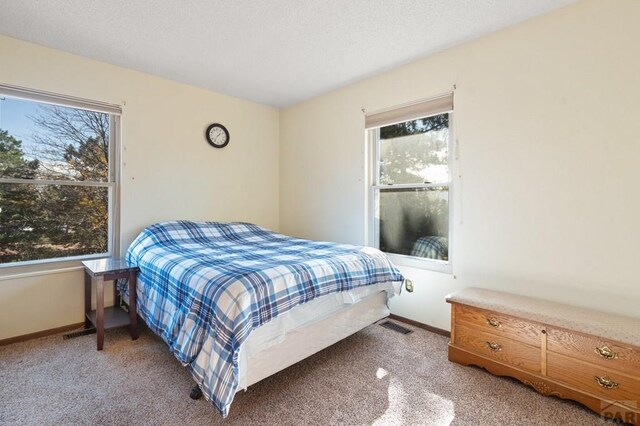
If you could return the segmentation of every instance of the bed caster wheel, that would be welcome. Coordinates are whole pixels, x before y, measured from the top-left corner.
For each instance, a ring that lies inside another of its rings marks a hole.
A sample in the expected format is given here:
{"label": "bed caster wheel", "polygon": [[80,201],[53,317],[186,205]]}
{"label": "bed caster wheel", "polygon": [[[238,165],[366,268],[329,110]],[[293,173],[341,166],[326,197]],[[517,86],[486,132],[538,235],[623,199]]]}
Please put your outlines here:
{"label": "bed caster wheel", "polygon": [[199,386],[195,386],[191,391],[190,396],[191,399],[196,400],[200,399],[201,398],[203,394]]}

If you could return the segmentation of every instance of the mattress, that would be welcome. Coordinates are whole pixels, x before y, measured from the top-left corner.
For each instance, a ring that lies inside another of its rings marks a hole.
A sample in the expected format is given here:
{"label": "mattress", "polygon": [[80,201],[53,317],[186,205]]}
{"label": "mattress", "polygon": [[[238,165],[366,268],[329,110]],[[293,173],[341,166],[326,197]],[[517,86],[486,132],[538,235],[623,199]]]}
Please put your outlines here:
{"label": "mattress", "polygon": [[[348,335],[388,315],[387,301],[390,296],[400,294],[401,283],[387,282],[321,297],[299,306],[254,330],[240,349],[238,361],[239,373],[239,390],[245,389],[252,384],[272,374],[271,370],[277,371],[309,356],[319,350],[342,339]],[[295,334],[296,344],[287,345],[286,356],[291,362],[280,359],[280,364],[286,363],[277,369],[273,368],[274,359],[269,350],[282,343],[293,335]],[[357,316],[364,322],[358,325],[353,319],[348,323],[353,325],[352,331],[339,324],[340,316],[353,308],[357,304],[362,306]],[[317,350],[313,350],[314,344],[320,342],[329,342],[325,345],[319,344]],[[311,326],[320,323],[324,326],[315,329]],[[336,326],[331,326],[333,317],[337,319]],[[306,331],[305,335],[299,334]]]}

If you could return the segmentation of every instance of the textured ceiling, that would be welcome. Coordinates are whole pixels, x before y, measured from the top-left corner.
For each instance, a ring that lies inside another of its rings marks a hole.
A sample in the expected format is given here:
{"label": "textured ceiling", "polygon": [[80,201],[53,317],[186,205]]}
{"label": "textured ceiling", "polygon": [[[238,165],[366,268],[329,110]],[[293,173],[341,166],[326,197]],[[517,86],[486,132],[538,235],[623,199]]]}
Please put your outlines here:
{"label": "textured ceiling", "polygon": [[234,96],[278,107],[284,107],[482,35],[517,23],[573,2],[573,0],[66,0],[50,1],[28,0],[0,0],[0,32],[10,36]]}

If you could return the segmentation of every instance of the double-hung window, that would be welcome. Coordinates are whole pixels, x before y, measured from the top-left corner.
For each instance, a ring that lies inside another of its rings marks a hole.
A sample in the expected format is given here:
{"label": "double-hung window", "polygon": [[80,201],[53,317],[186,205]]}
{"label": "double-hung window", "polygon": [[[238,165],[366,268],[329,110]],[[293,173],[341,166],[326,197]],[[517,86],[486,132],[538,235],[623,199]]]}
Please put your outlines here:
{"label": "double-hung window", "polygon": [[0,266],[18,265],[44,261],[63,260],[111,255],[117,251],[118,203],[118,149],[120,110],[118,106],[8,86],[0,86]]}
{"label": "double-hung window", "polygon": [[450,243],[451,239],[451,160],[450,155],[453,94],[367,115],[366,124],[370,163],[370,186],[368,216],[368,243],[391,255],[394,260],[401,264],[443,271],[451,271]]}

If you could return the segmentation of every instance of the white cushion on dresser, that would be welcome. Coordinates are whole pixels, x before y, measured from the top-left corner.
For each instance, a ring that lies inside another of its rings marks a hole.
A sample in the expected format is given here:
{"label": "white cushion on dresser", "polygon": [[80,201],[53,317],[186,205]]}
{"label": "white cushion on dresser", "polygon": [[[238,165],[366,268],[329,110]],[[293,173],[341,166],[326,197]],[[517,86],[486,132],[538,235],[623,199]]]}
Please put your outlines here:
{"label": "white cushion on dresser", "polygon": [[539,299],[479,288],[467,288],[446,297],[447,301],[499,312],[529,320],[577,331],[640,347],[640,319],[607,313]]}

